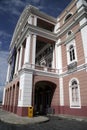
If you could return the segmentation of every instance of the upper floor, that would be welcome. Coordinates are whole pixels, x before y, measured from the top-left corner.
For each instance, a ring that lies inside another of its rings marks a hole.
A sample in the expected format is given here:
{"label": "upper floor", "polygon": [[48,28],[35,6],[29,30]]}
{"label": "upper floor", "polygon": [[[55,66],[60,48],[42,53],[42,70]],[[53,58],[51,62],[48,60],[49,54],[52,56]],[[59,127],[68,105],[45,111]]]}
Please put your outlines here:
{"label": "upper floor", "polygon": [[50,16],[42,12],[37,8],[32,6],[27,6],[24,10],[20,17],[16,26],[10,46],[10,52],[8,60],[8,64],[7,82],[12,80],[15,76],[19,75],[19,73],[25,69],[39,74],[40,73],[41,73],[45,75],[53,76],[52,75],[57,77],[65,73],[69,73],[73,71],[81,69],[85,67],[87,63],[87,50],[86,52],[87,46],[86,42],[87,28],[87,9],[86,11],[87,5],[87,1],[85,0],[72,0],[71,2],[66,8],[58,17],[57,19]]}

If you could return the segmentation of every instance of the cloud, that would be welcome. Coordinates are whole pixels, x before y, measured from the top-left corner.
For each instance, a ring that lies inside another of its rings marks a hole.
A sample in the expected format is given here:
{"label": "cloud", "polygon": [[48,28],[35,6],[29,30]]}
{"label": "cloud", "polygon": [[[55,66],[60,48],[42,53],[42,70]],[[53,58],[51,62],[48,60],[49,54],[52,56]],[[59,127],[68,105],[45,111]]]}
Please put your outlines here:
{"label": "cloud", "polygon": [[8,52],[2,51],[0,51],[0,86],[4,86],[6,79],[7,68],[7,64]]}
{"label": "cloud", "polygon": [[11,37],[11,35],[2,30],[0,30],[0,37]]}
{"label": "cloud", "polygon": [[[11,40],[12,35],[8,33],[3,30],[0,30],[0,50],[2,50],[2,49],[7,51],[9,49],[9,45]],[[1,54],[0,56],[1,58]]]}
{"label": "cloud", "polygon": [[33,0],[34,3],[39,3],[41,1],[39,0]]}
{"label": "cloud", "polygon": [[[2,38],[5,37],[3,38],[11,37],[11,34],[8,33],[2,30],[0,30],[0,38]],[[0,41],[0,43],[1,43],[1,42]]]}
{"label": "cloud", "polygon": [[9,14],[13,14],[14,15],[19,16],[21,12],[19,10],[20,7],[24,7],[25,5],[25,3],[20,0],[15,0],[17,1],[12,0],[8,1],[10,0],[3,0],[0,5],[0,13],[4,13],[9,12]]}
{"label": "cloud", "polygon": [[12,0],[11,3],[12,4],[14,4],[17,8],[17,6],[20,7],[20,6],[23,7],[25,6],[25,2],[24,2],[20,0],[14,0],[16,1]]}
{"label": "cloud", "polygon": [[0,101],[2,101],[3,95],[3,89],[1,85],[0,87]]}
{"label": "cloud", "polygon": [[[22,8],[22,9],[27,5],[31,4],[35,5],[40,6],[40,4],[44,3],[40,0],[24,0],[26,1],[18,0],[9,0],[11,1],[7,0],[3,0],[0,5],[0,13],[10,12],[8,13],[11,14],[18,16],[21,14],[20,8]],[[42,9],[42,6],[41,7]]]}
{"label": "cloud", "polygon": [[0,47],[1,49],[2,42],[1,40],[0,43]]}

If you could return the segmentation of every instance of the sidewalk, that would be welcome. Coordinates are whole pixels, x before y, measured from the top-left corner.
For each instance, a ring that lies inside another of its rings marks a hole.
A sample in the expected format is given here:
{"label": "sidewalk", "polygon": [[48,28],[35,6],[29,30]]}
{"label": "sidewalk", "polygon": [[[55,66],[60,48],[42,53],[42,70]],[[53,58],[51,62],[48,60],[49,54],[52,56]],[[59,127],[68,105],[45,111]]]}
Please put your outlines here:
{"label": "sidewalk", "polygon": [[[70,120],[74,120],[72,119],[79,121],[83,121],[87,122],[87,117],[78,116],[68,115],[59,114],[58,117],[61,118]],[[56,115],[55,114],[55,116],[56,116]]]}
{"label": "sidewalk", "polygon": [[49,118],[44,116],[39,116],[30,118],[28,117],[21,117],[15,114],[5,111],[1,109],[0,110],[0,120],[7,123],[14,124],[23,124],[36,123],[40,123],[44,122],[49,121]]}

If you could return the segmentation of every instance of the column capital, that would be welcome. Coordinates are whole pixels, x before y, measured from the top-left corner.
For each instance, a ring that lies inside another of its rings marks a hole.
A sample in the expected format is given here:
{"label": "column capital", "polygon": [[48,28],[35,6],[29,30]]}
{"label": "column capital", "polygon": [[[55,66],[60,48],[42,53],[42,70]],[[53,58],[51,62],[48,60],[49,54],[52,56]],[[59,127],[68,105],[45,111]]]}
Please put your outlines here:
{"label": "column capital", "polygon": [[27,33],[26,37],[27,39],[30,35],[31,37],[31,33]]}
{"label": "column capital", "polygon": [[36,38],[37,36],[38,35],[32,34],[33,38]]}

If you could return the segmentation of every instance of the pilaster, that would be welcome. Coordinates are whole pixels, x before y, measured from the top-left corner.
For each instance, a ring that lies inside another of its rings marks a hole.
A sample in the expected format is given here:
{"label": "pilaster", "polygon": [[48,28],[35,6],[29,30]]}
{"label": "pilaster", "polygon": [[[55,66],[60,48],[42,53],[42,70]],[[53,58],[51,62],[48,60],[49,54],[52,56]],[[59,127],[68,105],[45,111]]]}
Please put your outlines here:
{"label": "pilaster", "polygon": [[64,96],[63,83],[63,78],[61,77],[59,78],[59,82],[60,94],[60,106],[64,106]]}

